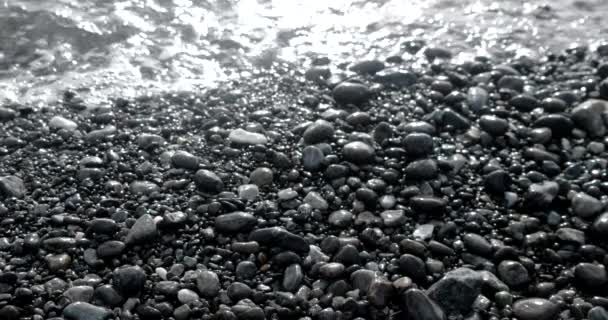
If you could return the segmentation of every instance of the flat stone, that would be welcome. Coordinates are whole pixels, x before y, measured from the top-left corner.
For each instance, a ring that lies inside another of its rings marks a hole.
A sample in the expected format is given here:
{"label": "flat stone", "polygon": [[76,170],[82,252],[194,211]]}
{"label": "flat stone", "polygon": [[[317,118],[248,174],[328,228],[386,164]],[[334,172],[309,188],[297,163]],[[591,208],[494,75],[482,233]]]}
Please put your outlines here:
{"label": "flat stone", "polygon": [[303,253],[307,253],[309,250],[309,245],[305,239],[286,230],[280,227],[269,227],[267,228],[263,228],[257,229],[250,233],[249,237],[249,241],[255,241],[263,245],[271,245],[275,246],[277,245],[285,249]]}
{"label": "flat stone", "polygon": [[223,191],[224,185],[223,181],[213,172],[205,169],[201,169],[196,172],[193,178],[196,185],[198,189],[204,192],[215,194],[219,193]]}
{"label": "flat stone", "polygon": [[236,144],[245,145],[249,145],[266,144],[268,141],[266,137],[262,134],[248,131],[239,128],[231,131],[228,137],[230,141]]}
{"label": "flat stone", "polygon": [[138,218],[129,231],[124,242],[128,245],[132,245],[149,243],[151,241],[155,241],[158,235],[157,225],[153,217],[149,214],[145,214]]}
{"label": "flat stone", "polygon": [[21,198],[25,195],[27,191],[23,182],[21,178],[12,175],[8,176],[0,177],[0,193],[6,197],[10,197]]}
{"label": "flat stone", "polygon": [[433,284],[427,291],[428,296],[435,301],[447,312],[458,311],[456,312],[466,313],[471,310],[471,306],[477,297],[481,292],[483,283],[483,278],[479,273],[467,268],[458,268],[447,273],[438,281]]}
{"label": "flat stone", "polygon": [[68,320],[102,320],[109,319],[113,314],[110,310],[105,308],[93,305],[86,302],[73,302],[66,307],[63,311],[63,316]]}
{"label": "flat stone", "polygon": [[559,307],[551,301],[545,299],[539,298],[529,298],[516,301],[513,306],[513,313],[521,320],[551,320],[556,319],[556,317],[559,312]]}
{"label": "flat stone", "polygon": [[50,128],[59,129],[63,129],[69,131],[73,131],[77,129],[78,125],[73,121],[60,116],[54,116],[49,120],[48,125]]}
{"label": "flat stone", "polygon": [[405,309],[409,319],[416,320],[445,320],[445,314],[438,304],[430,298],[421,290],[412,288],[404,292],[403,299],[405,305]]}
{"label": "flat stone", "polygon": [[336,102],[340,104],[360,104],[367,101],[371,96],[371,92],[369,88],[365,85],[360,83],[348,82],[342,82],[333,89],[333,96]]}
{"label": "flat stone", "polygon": [[223,232],[242,232],[251,230],[257,223],[257,219],[253,215],[249,213],[237,211],[232,213],[224,214],[216,217],[215,222],[215,227],[219,230]]}

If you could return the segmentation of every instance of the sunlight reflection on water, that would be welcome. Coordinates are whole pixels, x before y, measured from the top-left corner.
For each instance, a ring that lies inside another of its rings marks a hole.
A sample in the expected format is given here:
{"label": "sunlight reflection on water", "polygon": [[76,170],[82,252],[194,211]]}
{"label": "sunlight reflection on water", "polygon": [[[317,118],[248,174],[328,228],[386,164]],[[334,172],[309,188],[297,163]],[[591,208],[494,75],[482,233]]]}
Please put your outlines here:
{"label": "sunlight reflection on water", "polygon": [[278,64],[290,64],[296,67],[305,66],[313,57],[326,56],[337,62],[368,58],[385,58],[390,55],[406,55],[401,45],[407,38],[417,38],[453,51],[457,60],[467,60],[478,54],[502,59],[518,55],[535,56],[546,50],[562,49],[573,42],[592,43],[607,32],[602,12],[608,12],[608,1],[594,0],[583,3],[567,0],[555,2],[529,1],[522,5],[522,1],[388,0],[337,0],[329,3],[323,0],[226,0],[204,1],[172,0],[135,0],[123,1],[89,0],[77,1],[9,0],[0,7],[0,88],[4,100],[26,102],[48,102],[56,100],[66,88],[82,91],[89,103],[100,104],[112,96],[132,96],[163,91],[195,91]]}

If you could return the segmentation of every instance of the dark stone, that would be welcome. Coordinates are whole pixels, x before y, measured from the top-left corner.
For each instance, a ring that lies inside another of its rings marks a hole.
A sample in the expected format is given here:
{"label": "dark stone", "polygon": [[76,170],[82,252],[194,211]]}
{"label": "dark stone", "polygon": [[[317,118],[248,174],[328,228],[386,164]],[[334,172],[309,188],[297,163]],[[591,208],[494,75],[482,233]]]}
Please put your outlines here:
{"label": "dark stone", "polygon": [[483,280],[482,276],[477,272],[467,268],[459,268],[447,273],[438,281],[431,286],[427,291],[428,296],[435,301],[446,311],[450,313],[454,311],[464,313],[470,311],[473,303],[482,290]]}
{"label": "dark stone", "polygon": [[551,301],[545,299],[537,298],[529,298],[516,301],[513,306],[513,312],[515,316],[522,320],[551,320],[555,319],[559,311],[559,307]]}
{"label": "dark stone", "polygon": [[119,292],[128,297],[135,296],[143,289],[146,279],[146,275],[144,271],[138,266],[127,266],[116,269],[113,274],[113,285]]}
{"label": "dark stone", "polygon": [[407,319],[418,320],[445,320],[445,314],[438,304],[430,298],[421,290],[412,288],[403,293],[403,299],[405,307],[405,311],[408,317]]}
{"label": "dark stone", "polygon": [[333,96],[336,102],[340,104],[353,104],[357,105],[367,101],[371,96],[371,92],[369,88],[365,85],[360,83],[348,82],[343,82],[336,86],[333,90]]}
{"label": "dark stone", "polygon": [[23,182],[19,177],[13,176],[5,176],[0,178],[0,193],[6,197],[10,197],[21,198],[25,195],[27,191]]}
{"label": "dark stone", "polygon": [[224,187],[224,184],[220,178],[214,173],[208,170],[202,169],[196,172],[194,176],[194,181],[198,188],[200,190],[204,192],[216,194],[222,192]]}
{"label": "dark stone", "polygon": [[251,230],[257,223],[257,220],[252,214],[239,211],[218,216],[215,220],[215,226],[219,231],[226,232],[242,232]]}
{"label": "dark stone", "polygon": [[250,233],[249,237],[249,241],[255,241],[263,245],[270,245],[275,246],[277,245],[285,249],[303,253],[307,253],[309,250],[309,245],[305,239],[282,228],[278,227],[270,227],[268,228],[263,228],[257,229]]}

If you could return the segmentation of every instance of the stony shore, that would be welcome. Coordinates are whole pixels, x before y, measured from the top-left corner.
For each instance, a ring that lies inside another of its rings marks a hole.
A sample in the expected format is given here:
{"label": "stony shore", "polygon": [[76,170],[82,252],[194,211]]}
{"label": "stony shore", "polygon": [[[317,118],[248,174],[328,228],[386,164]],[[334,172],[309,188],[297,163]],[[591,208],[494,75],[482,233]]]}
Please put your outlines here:
{"label": "stony shore", "polygon": [[608,294],[608,150],[608,45],[593,51],[581,46],[535,61],[524,57],[499,63],[483,58],[461,64],[449,63],[450,52],[413,42],[404,45],[412,54],[424,49],[425,63],[415,68],[397,57],[341,63],[319,58],[300,70],[279,70],[197,93],[113,100],[113,105],[92,109],[83,104],[77,92],[66,91],[59,105],[36,109],[26,105],[3,105],[0,112],[0,320],[206,319],[239,320],[286,319],[394,319],[427,320],[458,319],[505,319],[538,320],[567,319],[608,320]]}

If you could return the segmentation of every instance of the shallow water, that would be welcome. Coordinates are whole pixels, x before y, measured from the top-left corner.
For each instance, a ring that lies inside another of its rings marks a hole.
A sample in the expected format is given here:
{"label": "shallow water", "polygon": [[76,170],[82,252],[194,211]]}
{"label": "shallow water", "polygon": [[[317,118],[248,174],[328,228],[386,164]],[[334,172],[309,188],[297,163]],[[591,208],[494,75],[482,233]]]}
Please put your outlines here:
{"label": "shallow water", "polygon": [[544,52],[561,50],[573,44],[594,45],[603,40],[600,35],[608,33],[608,24],[602,23],[608,10],[608,0],[515,1],[429,0],[373,0],[369,1],[335,0],[329,6],[325,0],[228,0],[206,1],[170,0],[109,1],[103,0],[6,0],[0,6],[0,94],[4,101],[49,105],[57,100],[66,89],[78,91],[90,105],[102,105],[112,96],[130,97],[160,92],[195,91],[218,85],[227,80],[247,78],[251,73],[270,70],[277,65],[305,67],[312,58],[322,56],[341,62],[398,55],[411,60],[401,43],[409,39],[421,39],[430,44],[450,48],[458,60],[466,60],[478,54],[500,59],[521,55],[535,57]]}

